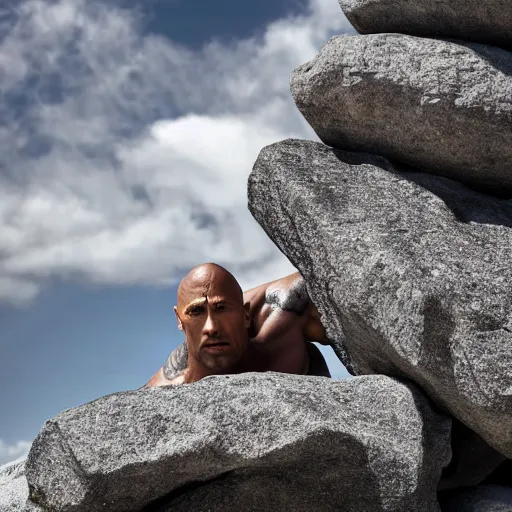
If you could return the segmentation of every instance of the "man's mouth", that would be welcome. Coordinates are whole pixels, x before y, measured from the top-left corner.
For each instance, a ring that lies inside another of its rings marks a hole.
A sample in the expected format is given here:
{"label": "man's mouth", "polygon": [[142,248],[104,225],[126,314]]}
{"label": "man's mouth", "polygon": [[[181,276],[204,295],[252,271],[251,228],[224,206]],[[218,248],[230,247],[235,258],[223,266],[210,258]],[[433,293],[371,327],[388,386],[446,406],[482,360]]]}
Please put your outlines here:
{"label": "man's mouth", "polygon": [[213,341],[208,341],[203,344],[203,348],[214,351],[219,350],[223,350],[228,347],[229,347],[229,343],[222,341],[217,341],[211,340]]}

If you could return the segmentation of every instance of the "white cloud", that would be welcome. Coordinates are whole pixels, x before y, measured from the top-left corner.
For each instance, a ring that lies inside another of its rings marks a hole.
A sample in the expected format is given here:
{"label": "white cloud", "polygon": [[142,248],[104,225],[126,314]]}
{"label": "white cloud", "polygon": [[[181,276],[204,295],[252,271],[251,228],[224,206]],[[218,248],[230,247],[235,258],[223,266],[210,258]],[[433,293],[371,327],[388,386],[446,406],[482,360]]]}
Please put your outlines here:
{"label": "white cloud", "polygon": [[144,35],[135,13],[106,2],[79,0],[25,0],[10,12],[0,8],[0,90],[5,101],[0,113],[0,207],[0,300],[22,305],[34,298],[47,279],[57,276],[83,279],[105,284],[168,284],[188,268],[203,261],[215,261],[230,267],[245,288],[293,271],[288,261],[280,254],[250,215],[246,206],[246,179],[261,147],[288,137],[316,138],[293,104],[289,88],[289,73],[298,65],[312,58],[331,35],[352,30],[335,0],[311,0],[309,14],[281,20],[267,26],[263,36],[226,44],[213,42],[194,52],[160,36]]}
{"label": "white cloud", "polygon": [[18,441],[13,444],[7,444],[0,438],[0,466],[15,461],[19,461],[27,456],[31,446],[31,442],[25,441]]}

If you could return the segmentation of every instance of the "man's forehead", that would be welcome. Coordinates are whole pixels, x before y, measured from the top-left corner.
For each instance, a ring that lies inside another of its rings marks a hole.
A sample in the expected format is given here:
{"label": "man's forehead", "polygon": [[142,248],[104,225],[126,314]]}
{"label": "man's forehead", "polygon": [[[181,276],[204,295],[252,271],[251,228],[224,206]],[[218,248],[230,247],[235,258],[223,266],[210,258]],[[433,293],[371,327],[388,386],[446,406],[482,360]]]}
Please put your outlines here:
{"label": "man's forehead", "polygon": [[217,295],[211,296],[207,295],[202,297],[191,300],[186,303],[185,306],[188,307],[195,305],[202,305],[208,303],[214,303],[225,302],[229,301],[229,297],[226,297],[221,295]]}
{"label": "man's forehead", "polygon": [[178,306],[183,307],[195,301],[200,301],[204,302],[206,296],[210,302],[213,297],[217,297],[227,301],[242,300],[242,292],[235,278],[223,268],[212,265],[204,265],[194,269],[183,279],[178,288]]}
{"label": "man's forehead", "polygon": [[218,279],[199,279],[189,280],[181,285],[181,294],[189,300],[194,298],[207,297],[228,294],[232,292],[233,288],[227,280],[216,278]]}
{"label": "man's forehead", "polygon": [[183,307],[187,307],[192,304],[203,304],[207,302],[211,303],[220,302],[232,302],[240,300],[237,291],[228,285],[214,283],[210,286],[193,286],[184,288],[178,299],[179,304]]}

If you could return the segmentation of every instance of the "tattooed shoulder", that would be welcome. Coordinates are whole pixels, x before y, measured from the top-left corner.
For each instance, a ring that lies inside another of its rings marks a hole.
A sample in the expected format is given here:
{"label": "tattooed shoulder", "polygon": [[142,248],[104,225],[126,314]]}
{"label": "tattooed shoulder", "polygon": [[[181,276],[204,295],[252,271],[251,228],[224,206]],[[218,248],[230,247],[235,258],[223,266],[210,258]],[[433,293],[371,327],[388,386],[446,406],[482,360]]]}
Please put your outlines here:
{"label": "tattooed shoulder", "polygon": [[288,289],[277,289],[265,292],[265,303],[269,304],[274,309],[280,309],[286,311],[294,312],[300,315],[306,311],[309,301],[305,280],[301,278]]}
{"label": "tattooed shoulder", "polygon": [[181,372],[187,368],[188,362],[188,353],[185,341],[176,347],[173,351],[169,356],[163,366],[163,371],[165,378],[169,380],[177,376]]}

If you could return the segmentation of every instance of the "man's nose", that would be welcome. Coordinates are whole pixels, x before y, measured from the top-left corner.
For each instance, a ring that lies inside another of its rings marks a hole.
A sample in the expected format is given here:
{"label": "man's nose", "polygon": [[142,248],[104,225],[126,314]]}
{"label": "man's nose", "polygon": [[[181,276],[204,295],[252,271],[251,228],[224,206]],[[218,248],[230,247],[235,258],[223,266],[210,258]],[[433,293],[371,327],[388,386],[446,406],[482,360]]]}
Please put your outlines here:
{"label": "man's nose", "polygon": [[206,335],[210,336],[214,336],[218,335],[218,323],[216,318],[215,315],[210,312],[207,316],[206,321],[204,325],[203,331]]}

